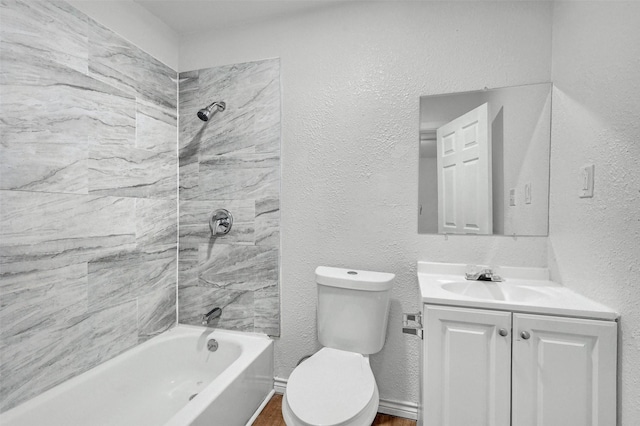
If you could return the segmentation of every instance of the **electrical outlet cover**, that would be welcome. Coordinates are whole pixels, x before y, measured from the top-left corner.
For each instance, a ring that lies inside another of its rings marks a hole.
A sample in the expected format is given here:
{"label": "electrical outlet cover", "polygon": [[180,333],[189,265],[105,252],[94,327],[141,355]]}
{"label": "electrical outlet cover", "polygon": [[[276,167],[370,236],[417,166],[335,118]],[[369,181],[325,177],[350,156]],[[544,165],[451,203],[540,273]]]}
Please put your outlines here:
{"label": "electrical outlet cover", "polygon": [[582,186],[579,192],[579,198],[589,198],[593,197],[594,189],[594,176],[595,166],[592,164],[586,165],[581,168],[581,178]]}

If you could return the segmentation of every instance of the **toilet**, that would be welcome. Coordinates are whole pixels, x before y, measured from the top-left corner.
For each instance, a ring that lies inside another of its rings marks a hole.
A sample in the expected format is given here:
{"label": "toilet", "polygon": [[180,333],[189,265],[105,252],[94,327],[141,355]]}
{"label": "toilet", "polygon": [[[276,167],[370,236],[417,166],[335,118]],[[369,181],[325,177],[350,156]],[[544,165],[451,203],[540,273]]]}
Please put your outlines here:
{"label": "toilet", "polygon": [[369,355],[379,352],[384,344],[387,325],[391,291],[394,274],[319,266],[315,271],[317,287],[317,328],[318,338],[323,348],[294,369],[290,376],[282,402],[282,411],[285,422],[288,426],[370,426],[376,415],[379,402],[378,388],[369,361]]}

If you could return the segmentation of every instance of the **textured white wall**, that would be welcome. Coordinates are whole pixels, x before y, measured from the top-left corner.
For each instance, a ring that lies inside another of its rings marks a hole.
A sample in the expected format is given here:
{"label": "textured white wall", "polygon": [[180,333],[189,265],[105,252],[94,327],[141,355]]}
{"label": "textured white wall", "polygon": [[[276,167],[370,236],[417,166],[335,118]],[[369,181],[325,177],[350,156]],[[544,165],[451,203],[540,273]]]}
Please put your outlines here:
{"label": "textured white wall", "polygon": [[432,94],[549,81],[551,57],[551,4],[544,2],[467,2],[351,2],[329,6],[315,12],[216,33],[198,34],[180,40],[180,71],[185,71],[275,57],[281,57],[282,100],[282,253],[281,258],[282,330],[276,345],[275,375],[287,378],[301,356],[315,352],[319,348],[316,338],[314,269],[319,265],[340,266],[397,273],[386,347],[371,359],[383,399],[418,402],[418,339],[400,334],[401,313],[419,309],[415,261],[419,260],[546,266],[546,237],[513,239],[508,237],[444,237],[417,234],[418,129],[419,95]]}
{"label": "textured white wall", "polygon": [[[640,425],[640,123],[640,3],[606,2],[596,3],[568,2],[555,4],[553,23],[553,80],[556,88],[553,100],[553,117],[549,260],[556,278],[576,290],[617,310],[622,315],[619,376],[619,425]],[[581,165],[595,163],[595,193],[592,199],[581,199],[577,196],[581,183],[579,172]]]}
{"label": "textured white wall", "polygon": [[157,17],[141,6],[130,0],[67,0],[67,2],[99,23],[108,28],[170,67],[174,70],[178,70],[178,51],[179,39],[178,34],[169,27]]}

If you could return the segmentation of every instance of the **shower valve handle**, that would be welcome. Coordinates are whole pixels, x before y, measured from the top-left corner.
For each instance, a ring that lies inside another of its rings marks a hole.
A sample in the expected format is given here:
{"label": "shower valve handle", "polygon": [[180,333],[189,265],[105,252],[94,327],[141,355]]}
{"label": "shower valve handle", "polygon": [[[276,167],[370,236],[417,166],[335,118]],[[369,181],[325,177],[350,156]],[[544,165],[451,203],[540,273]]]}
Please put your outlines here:
{"label": "shower valve handle", "polygon": [[214,212],[209,220],[209,224],[211,231],[212,236],[225,235],[229,233],[232,227],[233,217],[230,212],[225,209],[219,209]]}

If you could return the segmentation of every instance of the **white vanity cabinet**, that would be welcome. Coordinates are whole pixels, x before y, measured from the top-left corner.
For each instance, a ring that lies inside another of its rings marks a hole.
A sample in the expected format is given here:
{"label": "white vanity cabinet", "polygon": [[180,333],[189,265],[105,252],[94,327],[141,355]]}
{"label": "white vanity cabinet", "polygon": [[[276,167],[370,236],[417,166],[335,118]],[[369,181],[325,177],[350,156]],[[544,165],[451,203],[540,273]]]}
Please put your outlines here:
{"label": "white vanity cabinet", "polygon": [[[484,425],[491,426],[510,426],[511,362],[511,313],[505,312],[424,305],[423,319],[424,343],[423,392],[424,426]],[[507,333],[507,336],[500,336],[500,330]]]}
{"label": "white vanity cabinet", "polygon": [[574,426],[608,426],[616,424],[617,322],[513,313],[512,366],[512,417],[514,426],[555,425]]}
{"label": "white vanity cabinet", "polygon": [[610,426],[616,424],[616,381],[617,323],[613,321],[583,319],[546,315],[513,313],[506,311],[443,306],[424,304],[423,319],[424,334],[421,420],[425,426]]}

